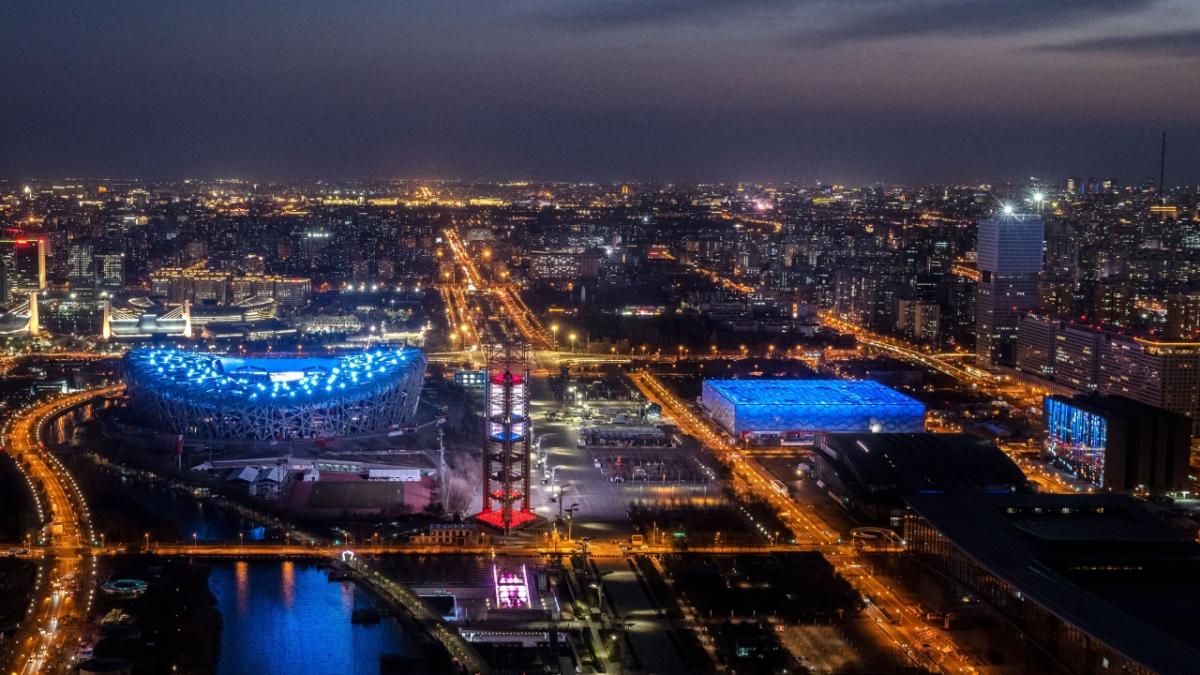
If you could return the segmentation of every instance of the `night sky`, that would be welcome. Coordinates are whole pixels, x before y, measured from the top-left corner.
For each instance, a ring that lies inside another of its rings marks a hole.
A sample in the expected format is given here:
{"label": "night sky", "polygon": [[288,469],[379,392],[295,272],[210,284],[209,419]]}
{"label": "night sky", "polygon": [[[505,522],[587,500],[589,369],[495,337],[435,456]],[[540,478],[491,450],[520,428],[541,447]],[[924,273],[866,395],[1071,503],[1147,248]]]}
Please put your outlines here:
{"label": "night sky", "polygon": [[1200,8],[1195,0],[302,0],[47,2],[9,2],[0,14],[0,173],[6,176],[336,178],[509,178],[607,180],[817,179],[854,182],[995,181],[1025,177],[1099,176],[1131,181],[1157,175],[1159,133],[1169,132],[1168,183],[1200,181]]}

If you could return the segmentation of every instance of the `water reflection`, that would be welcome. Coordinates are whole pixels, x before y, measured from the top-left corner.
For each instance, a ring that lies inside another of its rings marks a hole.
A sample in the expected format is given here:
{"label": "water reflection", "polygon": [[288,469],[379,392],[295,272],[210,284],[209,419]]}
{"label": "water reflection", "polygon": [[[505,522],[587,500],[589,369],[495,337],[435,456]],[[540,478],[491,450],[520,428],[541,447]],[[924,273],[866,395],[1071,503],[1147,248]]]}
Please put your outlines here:
{"label": "water reflection", "polygon": [[[420,648],[390,618],[372,626],[351,624],[353,609],[372,605],[369,597],[347,582],[330,584],[322,571],[313,566],[287,561],[230,562],[214,565],[209,584],[223,618],[218,674],[329,673],[374,674],[380,672],[380,657],[389,654],[416,656]],[[147,531],[155,541],[199,542],[214,541],[254,541],[269,536],[269,531],[190,495],[115,474],[97,466],[87,458],[76,456],[67,459],[95,513],[103,513],[110,545],[119,541],[141,543]]]}
{"label": "water reflection", "polygon": [[216,565],[208,582],[223,618],[218,674],[329,673],[377,674],[380,669],[380,657],[387,654],[416,656],[419,651],[415,642],[388,619],[374,625],[351,624],[353,608],[371,606],[371,599],[348,582],[329,583],[323,571],[304,563],[255,561]]}
{"label": "water reflection", "polygon": [[356,586],[350,583],[340,583],[340,600],[343,611],[351,612],[355,609],[358,592]]}
{"label": "water reflection", "polygon": [[237,609],[239,615],[245,615],[249,608],[249,564],[244,561],[239,561],[234,564],[236,587]]}
{"label": "water reflection", "polygon": [[291,561],[284,561],[281,565],[281,594],[285,609],[292,609],[295,598],[295,564]]}

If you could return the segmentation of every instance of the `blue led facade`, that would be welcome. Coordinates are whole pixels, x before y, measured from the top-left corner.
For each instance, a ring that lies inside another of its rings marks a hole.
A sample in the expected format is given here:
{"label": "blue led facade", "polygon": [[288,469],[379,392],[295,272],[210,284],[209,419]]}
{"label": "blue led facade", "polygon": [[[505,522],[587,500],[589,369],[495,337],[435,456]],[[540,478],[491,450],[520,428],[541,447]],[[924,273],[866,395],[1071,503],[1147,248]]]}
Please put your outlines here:
{"label": "blue led facade", "polygon": [[1108,423],[1104,416],[1075,406],[1066,401],[1048,397],[1044,401],[1046,432],[1046,448],[1057,460],[1096,486],[1104,486],[1105,457],[1108,440]]}
{"label": "blue led facade", "polygon": [[397,350],[378,350],[333,357],[269,357],[249,358],[167,349],[140,349],[131,351],[124,360],[131,412],[139,423],[154,430],[198,438],[257,440],[313,439],[352,436],[385,432],[410,421],[415,413],[427,361],[419,349],[408,348]]}
{"label": "blue led facade", "polygon": [[739,437],[751,434],[780,434],[804,438],[818,432],[924,432],[924,404],[875,381],[825,380],[748,380],[705,380],[702,390],[702,403],[716,421],[732,434]]}

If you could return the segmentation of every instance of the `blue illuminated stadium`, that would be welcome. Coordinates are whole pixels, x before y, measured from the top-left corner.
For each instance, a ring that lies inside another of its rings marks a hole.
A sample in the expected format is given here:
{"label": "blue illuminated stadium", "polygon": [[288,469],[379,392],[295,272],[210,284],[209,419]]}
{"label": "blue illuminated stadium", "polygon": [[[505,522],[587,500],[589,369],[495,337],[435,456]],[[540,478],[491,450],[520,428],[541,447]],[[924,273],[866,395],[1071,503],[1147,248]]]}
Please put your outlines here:
{"label": "blue illuminated stadium", "polygon": [[786,440],[810,441],[816,432],[923,432],[925,407],[922,403],[875,381],[826,380],[748,380],[705,380],[702,391],[702,403],[716,421],[736,437],[779,434]]}
{"label": "blue illuminated stadium", "polygon": [[353,436],[385,432],[411,420],[415,413],[427,361],[419,349],[408,348],[397,350],[378,350],[331,357],[279,356],[250,358],[168,349],[141,349],[130,352],[124,361],[132,418],[150,429],[191,437],[256,440],[308,439]]}

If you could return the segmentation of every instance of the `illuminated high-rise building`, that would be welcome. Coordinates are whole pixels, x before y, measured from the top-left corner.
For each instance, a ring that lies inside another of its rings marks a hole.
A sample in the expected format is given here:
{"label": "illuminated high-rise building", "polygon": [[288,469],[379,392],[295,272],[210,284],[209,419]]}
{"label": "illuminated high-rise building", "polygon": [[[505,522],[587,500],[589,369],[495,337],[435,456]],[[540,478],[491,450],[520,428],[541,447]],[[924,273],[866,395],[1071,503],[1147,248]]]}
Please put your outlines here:
{"label": "illuminated high-rise building", "polygon": [[95,255],[94,270],[96,281],[100,286],[110,288],[121,288],[125,281],[125,257],[123,253],[108,252]]}
{"label": "illuminated high-rise building", "polygon": [[93,258],[95,254],[95,243],[89,239],[77,239],[69,243],[67,251],[68,264],[67,269],[67,277],[73,287],[90,287],[94,285],[95,279],[94,263]]}
{"label": "illuminated high-rise building", "polygon": [[1187,416],[1193,425],[1193,433],[1200,435],[1200,342],[1182,339],[1127,335],[1029,314],[1022,316],[1016,369],[1047,379],[1079,392],[1117,395]]}
{"label": "illuminated high-rise building", "polygon": [[1020,318],[1018,332],[1018,340],[1015,359],[1015,366],[1017,370],[1049,379],[1054,377],[1056,338],[1059,322],[1050,317],[1032,313],[1025,313]]}
{"label": "illuminated high-rise building", "polygon": [[529,374],[525,349],[497,345],[489,354],[485,400],[486,432],[482,477],[483,499],[481,512],[475,518],[507,532],[537,519],[530,501],[530,484],[531,422],[529,416]]}
{"label": "illuminated high-rise building", "polygon": [[1175,292],[1167,297],[1166,333],[1169,338],[1175,339],[1192,340],[1200,338],[1200,287]]}
{"label": "illuminated high-rise building", "polygon": [[5,295],[7,296],[43,290],[46,286],[46,242],[44,238],[18,236],[11,239],[0,240],[0,264],[3,270]]}
{"label": "illuminated high-rise building", "polygon": [[976,362],[985,367],[999,364],[1014,365],[1017,329],[1021,313],[1035,307],[1037,303],[1037,275],[1042,270],[1044,229],[1041,216],[1036,214],[1015,213],[1007,206],[1002,213],[979,224],[977,247],[977,264],[980,274],[976,297]]}
{"label": "illuminated high-rise building", "polygon": [[[311,280],[303,277],[289,277],[251,273],[239,273],[210,269],[206,260],[185,268],[171,267],[154,270],[150,275],[150,296],[156,298],[162,298],[171,303],[181,303],[186,300],[196,303],[208,303],[227,305],[258,296],[273,298],[282,306],[297,307],[307,301],[311,294]],[[100,274],[107,279],[109,264],[101,262],[98,255],[97,260]],[[112,259],[113,274],[124,266],[123,259]]]}
{"label": "illuminated high-rise building", "polygon": [[1186,415],[1192,420],[1194,434],[1200,435],[1200,342],[1164,340],[1120,335],[1109,335],[1102,345],[1098,366],[1100,392],[1121,395],[1143,403]]}

